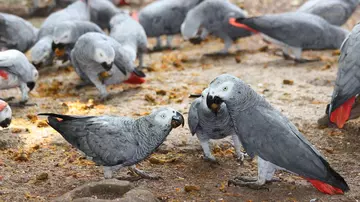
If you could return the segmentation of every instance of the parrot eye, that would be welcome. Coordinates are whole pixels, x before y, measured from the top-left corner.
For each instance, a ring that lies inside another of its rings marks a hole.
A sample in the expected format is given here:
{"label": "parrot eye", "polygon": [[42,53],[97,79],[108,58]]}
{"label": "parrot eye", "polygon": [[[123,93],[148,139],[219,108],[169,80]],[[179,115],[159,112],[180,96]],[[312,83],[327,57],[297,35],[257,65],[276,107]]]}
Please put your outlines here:
{"label": "parrot eye", "polygon": [[166,116],[165,114],[162,114],[161,117],[162,118],[164,119]]}
{"label": "parrot eye", "polygon": [[103,55],[104,54],[100,53],[100,57],[103,57]]}
{"label": "parrot eye", "polygon": [[223,91],[227,91],[228,89],[228,87],[226,85],[223,89]]}

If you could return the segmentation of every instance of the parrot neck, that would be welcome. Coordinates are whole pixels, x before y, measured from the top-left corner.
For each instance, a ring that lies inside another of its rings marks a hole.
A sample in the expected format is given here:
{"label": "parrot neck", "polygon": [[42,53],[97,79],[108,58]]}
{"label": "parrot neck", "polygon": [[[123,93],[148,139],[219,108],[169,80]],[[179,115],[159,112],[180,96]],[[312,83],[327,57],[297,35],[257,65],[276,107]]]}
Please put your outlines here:
{"label": "parrot neck", "polygon": [[134,126],[134,131],[136,131],[134,135],[137,141],[139,146],[137,150],[135,155],[135,159],[137,159],[141,160],[147,157],[161,145],[169,134],[171,130],[171,126],[169,123],[168,127],[162,127],[158,125],[153,124],[153,123],[150,119],[154,118],[150,116],[145,116],[147,117],[143,117],[136,120]]}
{"label": "parrot neck", "polygon": [[[224,101],[226,105],[229,110],[232,109],[231,111],[244,111],[258,104],[259,101],[264,99],[259,95],[252,89],[251,88],[246,86],[245,90],[244,88],[234,91],[241,92],[241,95],[233,93],[236,94],[231,98]],[[239,98],[240,96],[240,100]]]}

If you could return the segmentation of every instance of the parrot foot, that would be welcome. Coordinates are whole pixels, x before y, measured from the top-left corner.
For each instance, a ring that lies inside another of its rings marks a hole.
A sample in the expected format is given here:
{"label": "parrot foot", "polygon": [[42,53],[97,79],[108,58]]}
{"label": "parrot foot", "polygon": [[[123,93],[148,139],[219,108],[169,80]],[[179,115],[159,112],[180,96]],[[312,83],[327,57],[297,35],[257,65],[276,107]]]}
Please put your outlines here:
{"label": "parrot foot", "polygon": [[317,58],[318,59],[307,59],[303,58],[297,59],[297,58],[294,60],[296,64],[297,63],[303,64],[302,63],[317,62],[321,60]]}
{"label": "parrot foot", "polygon": [[236,155],[236,157],[237,162],[241,163],[242,165],[245,159],[245,155],[246,156],[248,155],[246,153],[242,153],[242,152]]}
{"label": "parrot foot", "polygon": [[204,56],[209,57],[220,57],[232,55],[227,51],[225,50],[221,50],[216,52],[204,54]]}
{"label": "parrot foot", "polygon": [[163,179],[159,176],[152,176],[143,171],[139,169],[134,166],[130,166],[132,167],[129,167],[129,170],[134,173],[140,177],[145,179],[156,180]]}
{"label": "parrot foot", "polygon": [[15,99],[15,97],[11,96],[13,97],[10,97],[2,99],[3,101],[8,102],[9,102]]}
{"label": "parrot foot", "polygon": [[293,58],[288,54],[283,52],[282,55],[285,60],[293,60]]}
{"label": "parrot foot", "polygon": [[205,156],[205,154],[203,158],[204,160],[205,161],[216,164],[220,165],[220,164],[217,159],[213,156]]}
{"label": "parrot foot", "polygon": [[178,49],[178,47],[168,46],[155,46],[151,49],[147,51],[151,53],[158,52],[159,52],[167,50],[174,50]]}
{"label": "parrot foot", "polygon": [[14,103],[8,104],[12,107],[20,107],[20,108],[28,106],[37,106],[37,104],[35,103],[27,103],[27,100],[23,101],[18,102],[20,103]]}
{"label": "parrot foot", "polygon": [[110,94],[103,94],[105,95],[101,95],[100,97],[97,101],[101,103],[105,102],[111,99],[112,97],[111,98]]}
{"label": "parrot foot", "polygon": [[90,82],[81,82],[81,83],[75,86],[76,90],[79,90],[83,88],[88,86],[92,86],[92,83]]}
{"label": "parrot foot", "polygon": [[264,187],[265,183],[259,182],[257,178],[247,177],[236,177],[235,179],[231,180],[228,181],[228,186],[232,185],[246,187],[257,190],[265,189],[269,191],[269,188],[265,186]]}
{"label": "parrot foot", "polygon": [[240,176],[239,177],[235,177],[234,180],[239,180],[245,182],[255,182],[258,180],[256,179],[258,178],[254,177]]}

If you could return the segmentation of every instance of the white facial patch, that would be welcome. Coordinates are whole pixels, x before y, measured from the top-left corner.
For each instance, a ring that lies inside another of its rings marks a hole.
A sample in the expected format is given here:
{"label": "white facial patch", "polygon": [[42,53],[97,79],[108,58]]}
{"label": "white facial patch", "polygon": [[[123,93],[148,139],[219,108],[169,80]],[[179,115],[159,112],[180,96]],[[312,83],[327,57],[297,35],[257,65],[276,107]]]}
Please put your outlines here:
{"label": "white facial patch", "polygon": [[162,111],[155,116],[155,121],[161,125],[171,124],[170,123],[171,121],[173,116],[176,115],[176,111],[170,108],[166,108],[168,109]]}
{"label": "white facial patch", "polygon": [[227,98],[231,93],[234,86],[234,83],[230,81],[226,81],[217,86],[218,87],[212,88],[210,90],[210,95],[214,95],[218,96],[223,99]]}

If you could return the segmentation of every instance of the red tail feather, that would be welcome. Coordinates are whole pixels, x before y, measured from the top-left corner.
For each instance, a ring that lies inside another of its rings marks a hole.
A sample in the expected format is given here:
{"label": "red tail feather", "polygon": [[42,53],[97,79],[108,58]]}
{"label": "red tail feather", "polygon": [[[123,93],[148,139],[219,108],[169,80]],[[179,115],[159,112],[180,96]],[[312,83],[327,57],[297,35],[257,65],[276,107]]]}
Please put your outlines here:
{"label": "red tail feather", "polygon": [[121,0],[119,3],[119,5],[128,5],[130,4],[125,1],[127,0]]}
{"label": "red tail feather", "polygon": [[344,192],[340,189],[332,186],[323,182],[317,180],[306,178],[311,184],[321,192],[327,194],[331,195],[340,194],[344,194]]}
{"label": "red tail feather", "polygon": [[1,77],[6,80],[8,79],[8,73],[2,70],[0,70],[0,77]]}
{"label": "red tail feather", "polygon": [[236,22],[236,19],[234,18],[230,18],[229,21],[230,24],[236,27],[242,28],[251,32],[255,33],[256,34],[260,32],[256,30],[244,24],[243,24]]}
{"label": "red tail feather", "polygon": [[355,101],[355,97],[352,97],[339,107],[331,113],[330,120],[331,122],[335,123],[338,127],[339,128],[343,128],[343,127],[348,119],[349,119],[352,107]]}
{"label": "red tail feather", "polygon": [[3,109],[4,111],[4,109],[8,104],[5,102],[1,100],[0,101],[0,113]]}
{"label": "red tail feather", "polygon": [[124,83],[133,84],[141,84],[145,82],[145,79],[143,78],[138,76],[132,72],[128,80],[124,81]]}

